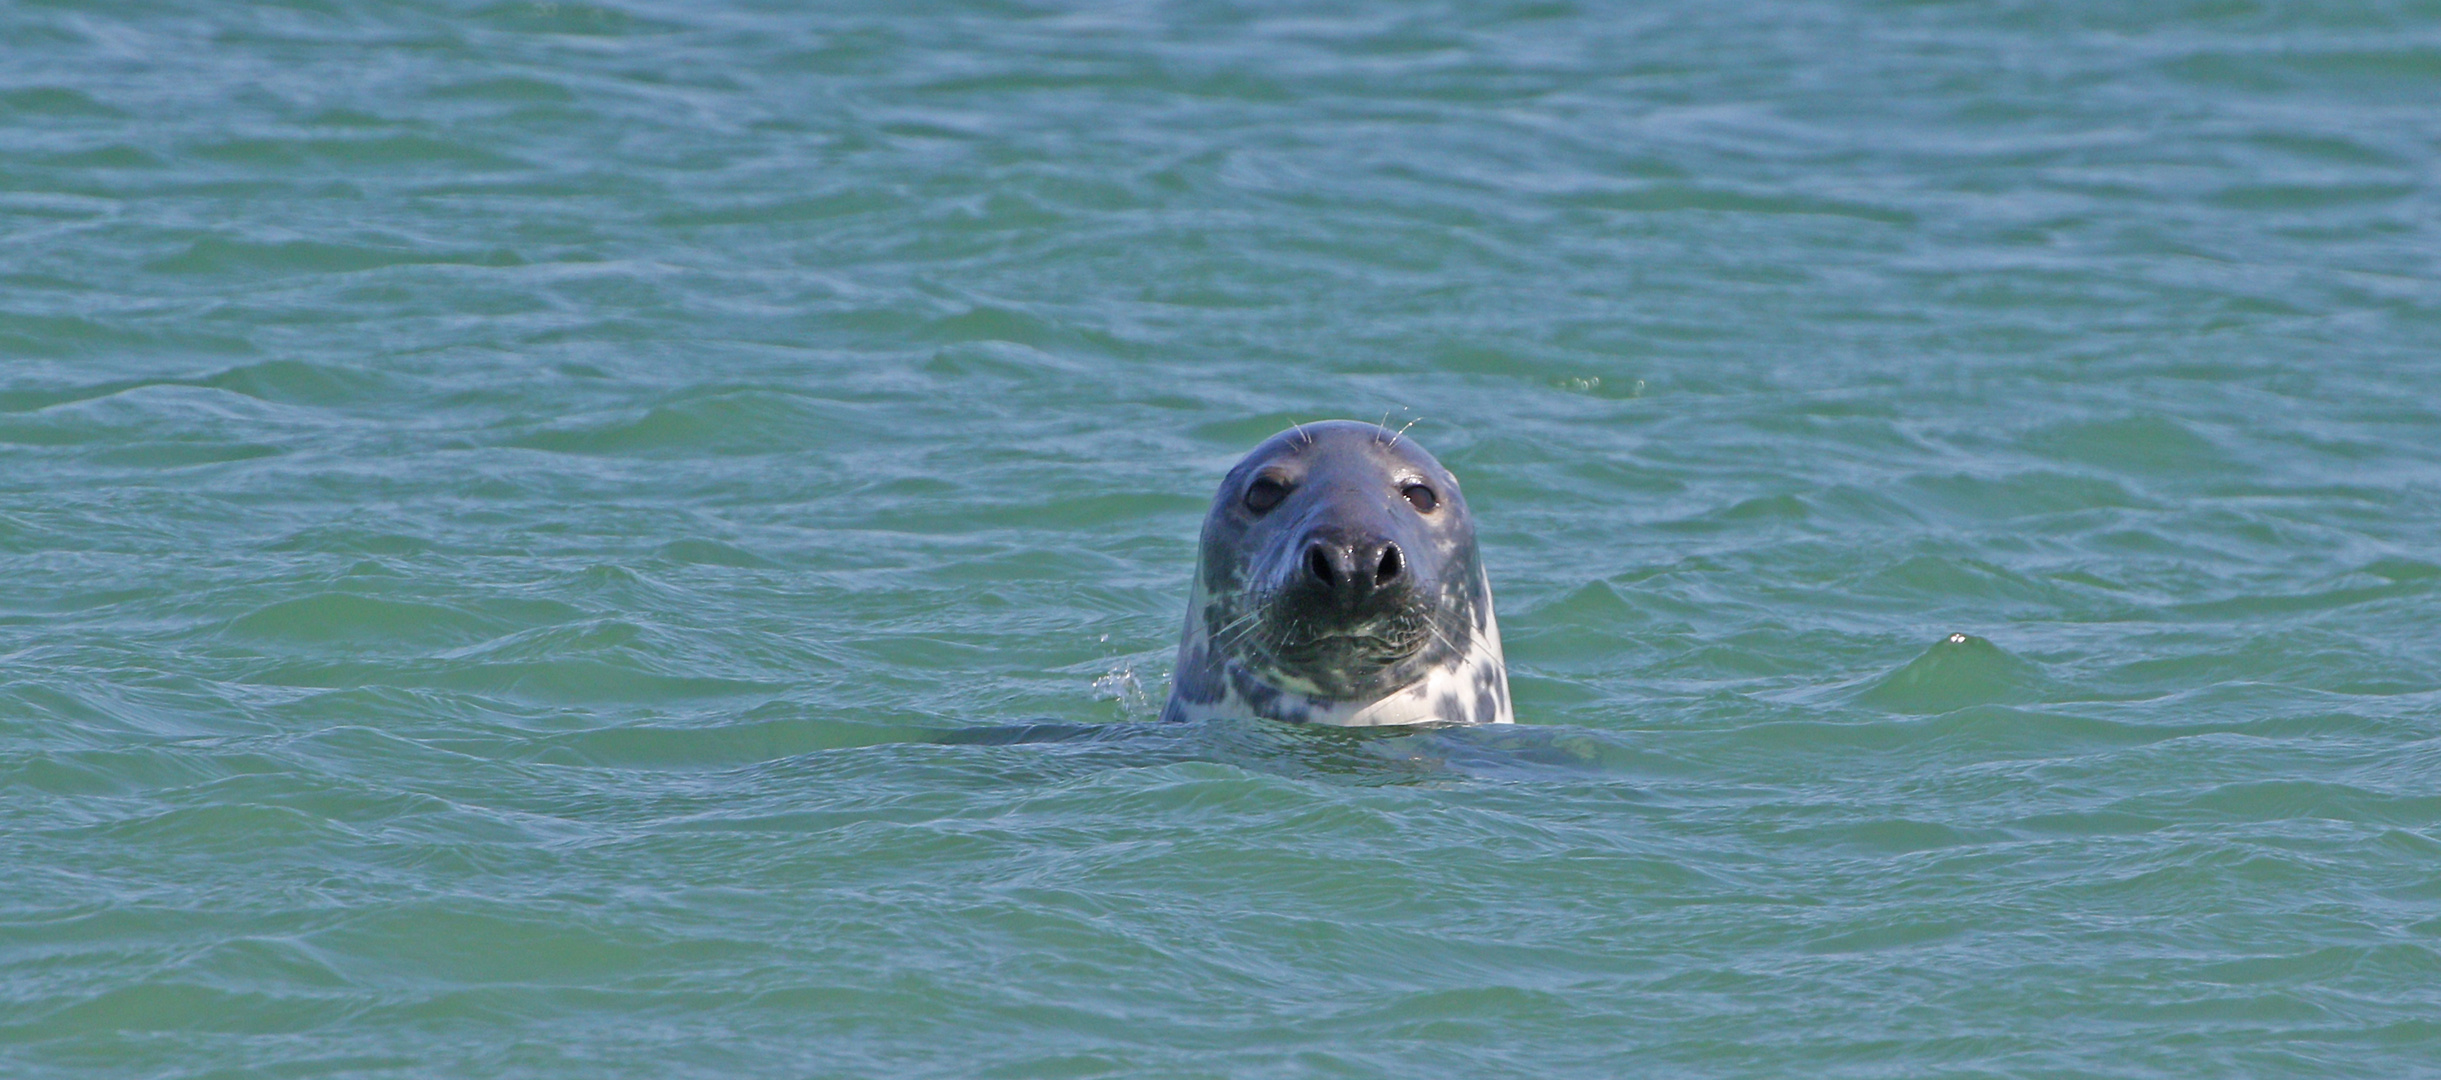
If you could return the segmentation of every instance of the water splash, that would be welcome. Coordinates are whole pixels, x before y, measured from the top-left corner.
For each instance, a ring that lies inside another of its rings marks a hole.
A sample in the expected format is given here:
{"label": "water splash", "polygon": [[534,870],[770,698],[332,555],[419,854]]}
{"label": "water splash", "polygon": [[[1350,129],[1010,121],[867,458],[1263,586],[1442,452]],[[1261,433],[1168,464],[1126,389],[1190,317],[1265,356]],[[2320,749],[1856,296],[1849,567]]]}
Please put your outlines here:
{"label": "water splash", "polygon": [[1116,701],[1122,720],[1139,721],[1155,719],[1158,710],[1131,665],[1122,665],[1095,679],[1091,685],[1093,697],[1097,700]]}

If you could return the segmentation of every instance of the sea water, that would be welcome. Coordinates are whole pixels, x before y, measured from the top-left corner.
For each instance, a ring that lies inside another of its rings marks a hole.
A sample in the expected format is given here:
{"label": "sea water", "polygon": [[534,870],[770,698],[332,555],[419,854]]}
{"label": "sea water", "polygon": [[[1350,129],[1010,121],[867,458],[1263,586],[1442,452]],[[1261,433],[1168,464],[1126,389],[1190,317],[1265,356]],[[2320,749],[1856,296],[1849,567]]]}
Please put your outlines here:
{"label": "sea water", "polygon": [[[0,1072],[13,1077],[2406,1077],[2441,1073],[2441,7],[2417,2],[935,3],[26,0],[0,7]],[[1376,734],[1156,720],[1210,492],[1238,454],[1291,423],[1335,416],[1404,426],[1464,481],[1498,602],[1520,723],[1512,728]]]}

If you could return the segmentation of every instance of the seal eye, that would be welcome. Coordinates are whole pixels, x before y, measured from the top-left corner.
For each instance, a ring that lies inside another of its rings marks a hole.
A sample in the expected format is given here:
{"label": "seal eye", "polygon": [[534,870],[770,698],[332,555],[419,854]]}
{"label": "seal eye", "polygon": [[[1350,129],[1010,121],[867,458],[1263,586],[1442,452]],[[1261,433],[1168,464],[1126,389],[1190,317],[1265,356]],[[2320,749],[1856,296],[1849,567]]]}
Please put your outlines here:
{"label": "seal eye", "polygon": [[1402,489],[1402,494],[1419,513],[1429,513],[1437,508],[1438,502],[1436,493],[1430,488],[1421,484],[1410,484]]}
{"label": "seal eye", "polygon": [[1259,515],[1267,512],[1274,508],[1284,499],[1288,489],[1279,481],[1270,477],[1261,477],[1248,486],[1243,501],[1248,510]]}

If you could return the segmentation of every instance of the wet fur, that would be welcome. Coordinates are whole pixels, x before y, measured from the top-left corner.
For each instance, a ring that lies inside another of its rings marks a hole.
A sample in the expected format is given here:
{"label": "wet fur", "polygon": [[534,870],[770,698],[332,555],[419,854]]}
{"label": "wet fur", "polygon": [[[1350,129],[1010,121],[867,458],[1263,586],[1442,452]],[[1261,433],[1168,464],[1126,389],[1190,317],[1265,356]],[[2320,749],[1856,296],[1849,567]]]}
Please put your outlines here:
{"label": "wet fur", "polygon": [[[1454,478],[1421,448],[1374,424],[1336,422],[1292,428],[1256,448],[1225,479],[1206,519],[1195,582],[1163,718],[1173,720],[1243,717],[1346,726],[1507,723],[1513,719],[1497,625],[1471,522]],[[1417,580],[1404,583],[1397,602],[1353,612],[1319,613],[1285,604],[1279,581],[1310,530],[1356,512],[1390,522],[1402,538]],[[1337,482],[1294,510],[1307,525],[1257,520],[1240,506],[1244,486],[1257,471],[1287,462]],[[1441,515],[1404,517],[1396,477],[1416,475],[1441,492]],[[1376,507],[1364,486],[1377,480],[1384,503]]]}

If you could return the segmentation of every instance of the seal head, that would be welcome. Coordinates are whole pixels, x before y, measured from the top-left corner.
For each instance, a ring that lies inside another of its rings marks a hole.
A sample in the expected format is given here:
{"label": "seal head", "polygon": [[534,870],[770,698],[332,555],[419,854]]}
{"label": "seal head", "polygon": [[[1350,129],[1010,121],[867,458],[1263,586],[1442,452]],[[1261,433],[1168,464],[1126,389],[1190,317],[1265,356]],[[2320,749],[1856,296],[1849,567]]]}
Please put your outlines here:
{"label": "seal head", "polygon": [[1164,720],[1243,717],[1351,726],[1429,723],[1505,723],[1513,721],[1501,646],[1472,522],[1455,478],[1415,442],[1371,423],[1335,421],[1292,427],[1257,446],[1224,478],[1202,528],[1197,572]]}

